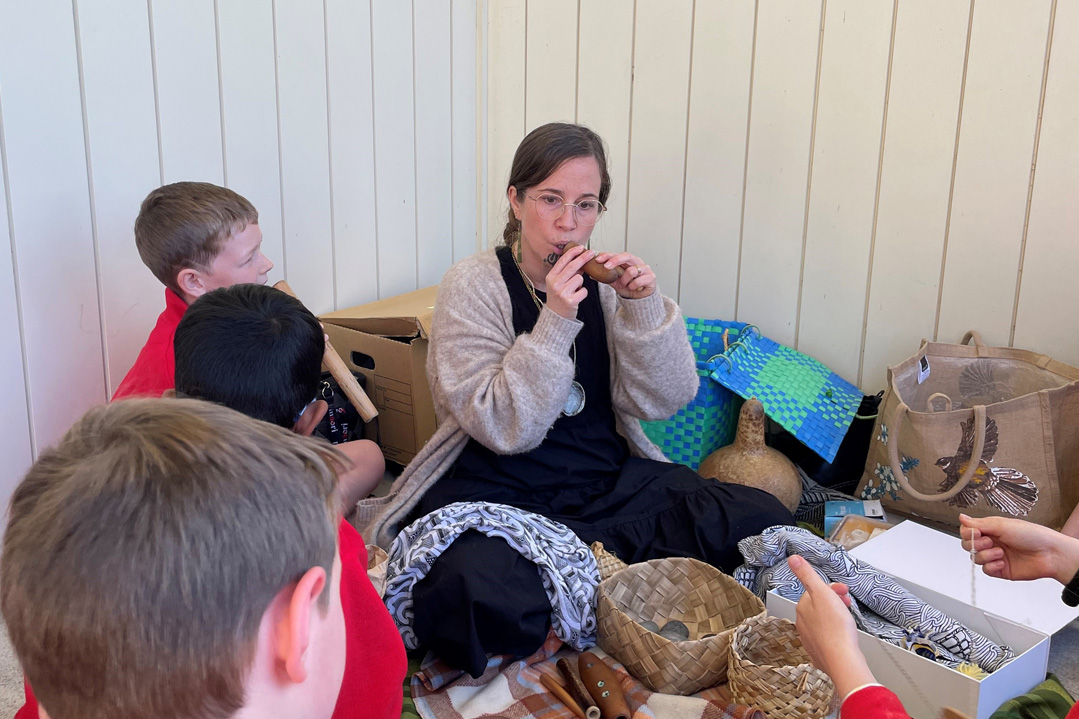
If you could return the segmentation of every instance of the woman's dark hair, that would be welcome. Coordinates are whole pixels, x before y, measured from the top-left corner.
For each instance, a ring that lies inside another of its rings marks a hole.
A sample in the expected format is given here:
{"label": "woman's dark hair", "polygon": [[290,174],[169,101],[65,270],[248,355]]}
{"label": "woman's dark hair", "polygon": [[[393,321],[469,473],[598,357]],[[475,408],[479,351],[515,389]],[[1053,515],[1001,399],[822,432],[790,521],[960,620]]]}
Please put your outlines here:
{"label": "woman's dark hair", "polygon": [[325,343],[322,329],[314,315],[298,300],[272,287],[254,284],[239,284],[205,293],[187,309],[175,332],[174,344],[176,392],[184,396],[217,402],[254,418],[289,428],[295,423],[297,414],[314,398],[319,385]]}
{"label": "woman's dark hair", "polygon": [[[603,141],[595,132],[585,126],[567,123],[549,123],[536,128],[525,137],[516,150],[507,187],[515,187],[519,196],[551,175],[566,161],[580,157],[593,157],[597,161],[601,176],[599,199],[601,203],[606,204],[611,184]],[[510,207],[507,223],[503,233],[503,242],[509,246],[520,229],[520,224]]]}

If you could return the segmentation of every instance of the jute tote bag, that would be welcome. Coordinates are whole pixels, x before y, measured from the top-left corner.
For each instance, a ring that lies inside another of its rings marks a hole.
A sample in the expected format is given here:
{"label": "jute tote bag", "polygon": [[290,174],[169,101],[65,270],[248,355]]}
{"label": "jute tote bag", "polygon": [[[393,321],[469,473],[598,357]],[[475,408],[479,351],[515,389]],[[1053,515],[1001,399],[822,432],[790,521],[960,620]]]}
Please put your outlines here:
{"label": "jute tote bag", "polygon": [[960,511],[975,516],[1017,516],[1059,530],[1079,501],[1079,369],[1027,350],[985,346],[977,332],[968,332],[959,344],[923,342],[918,353],[888,371],[888,382],[858,493],[863,499],[879,499],[890,511],[956,525]]}

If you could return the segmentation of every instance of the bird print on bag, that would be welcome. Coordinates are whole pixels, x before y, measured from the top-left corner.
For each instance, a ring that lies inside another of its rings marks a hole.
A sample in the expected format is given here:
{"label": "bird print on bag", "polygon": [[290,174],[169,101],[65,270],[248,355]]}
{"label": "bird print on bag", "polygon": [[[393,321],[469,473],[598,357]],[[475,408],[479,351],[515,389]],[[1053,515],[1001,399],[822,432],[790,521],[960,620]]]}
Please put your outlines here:
{"label": "bird print on bag", "polygon": [[[996,421],[987,418],[983,452],[973,477],[965,489],[948,501],[949,505],[965,508],[975,506],[980,496],[992,507],[1004,513],[1016,516],[1026,516],[1038,499],[1038,488],[1030,478],[1017,469],[990,466],[998,447],[999,437]],[[975,438],[973,417],[967,421],[961,422],[962,437],[955,455],[942,457],[935,463],[946,475],[939,488],[944,492],[955,486],[972,460]]]}

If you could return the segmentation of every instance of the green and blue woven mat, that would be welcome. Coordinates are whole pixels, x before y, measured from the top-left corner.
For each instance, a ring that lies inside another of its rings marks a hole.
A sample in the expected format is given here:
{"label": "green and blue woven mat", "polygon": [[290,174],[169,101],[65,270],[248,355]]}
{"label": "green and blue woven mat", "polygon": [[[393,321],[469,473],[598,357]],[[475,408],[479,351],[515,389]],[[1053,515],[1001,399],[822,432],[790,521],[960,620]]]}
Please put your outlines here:
{"label": "green and blue woven mat", "polygon": [[673,462],[697,469],[704,458],[717,449],[733,442],[742,399],[711,378],[713,372],[728,361],[723,357],[725,349],[723,335],[726,330],[728,344],[737,340],[748,325],[744,323],[686,317],[685,321],[689,338],[697,359],[697,370],[700,380],[697,396],[668,420],[644,422],[640,423],[647,437]]}
{"label": "green and blue woven mat", "polygon": [[765,337],[751,324],[741,334],[738,341],[730,344],[721,361],[709,377],[743,398],[757,398],[762,404],[766,414],[828,462],[832,462],[863,397],[862,391],[815,359]]}

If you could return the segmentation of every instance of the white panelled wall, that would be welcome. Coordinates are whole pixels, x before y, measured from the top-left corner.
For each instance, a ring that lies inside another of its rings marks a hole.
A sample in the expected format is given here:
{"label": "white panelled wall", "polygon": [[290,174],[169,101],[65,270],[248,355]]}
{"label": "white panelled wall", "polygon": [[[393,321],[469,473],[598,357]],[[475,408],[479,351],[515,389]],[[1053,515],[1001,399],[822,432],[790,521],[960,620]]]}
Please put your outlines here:
{"label": "white panelled wall", "polygon": [[37,0],[0,4],[0,245],[11,250],[0,253],[0,421],[0,499],[3,503],[35,455],[60,437],[88,407],[106,400],[125,375],[163,306],[163,289],[138,258],[131,229],[143,196],[162,183],[193,179],[224,184],[247,196],[259,210],[265,254],[276,263],[270,281],[285,278],[314,312],[325,312],[434,284],[453,261],[474,252],[480,244],[478,155],[482,4],[474,0]]}
{"label": "white panelled wall", "polygon": [[500,237],[506,213],[505,181],[514,148],[523,133],[551,120],[587,123],[607,139],[613,184],[609,210],[594,234],[594,247],[634,251],[656,269],[662,291],[678,300],[687,315],[752,321],[767,335],[817,357],[869,392],[883,387],[886,367],[912,355],[922,337],[956,342],[968,328],[979,329],[991,344],[1028,346],[1079,365],[1079,326],[1072,316],[1079,307],[1079,27],[1079,3],[1066,0],[530,0],[492,3],[489,16],[486,200],[489,236]]}
{"label": "white panelled wall", "polygon": [[106,399],[131,364],[163,304],[161,287],[139,261],[130,231],[141,198],[156,185],[186,178],[225,183],[258,206],[273,280],[285,278],[316,313],[435,284],[450,263],[500,239],[507,209],[504,191],[514,149],[526,131],[554,119],[587,123],[608,141],[613,186],[609,212],[594,232],[595,248],[633,250],[656,268],[662,291],[678,299],[687,315],[753,321],[769,336],[814,355],[868,391],[882,387],[885,368],[913,353],[921,337],[955,340],[968,328],[980,329],[990,343],[1030,347],[1078,365],[1079,247],[1079,3],[1068,0],[204,0],[39,0],[0,3],[0,246],[0,274],[1,500],[38,451],[56,440],[87,407]]}

